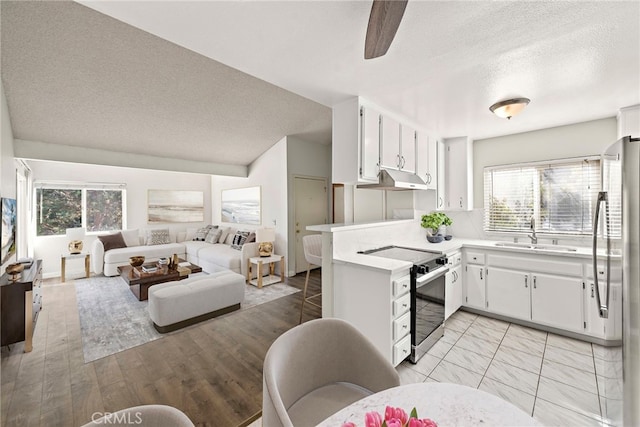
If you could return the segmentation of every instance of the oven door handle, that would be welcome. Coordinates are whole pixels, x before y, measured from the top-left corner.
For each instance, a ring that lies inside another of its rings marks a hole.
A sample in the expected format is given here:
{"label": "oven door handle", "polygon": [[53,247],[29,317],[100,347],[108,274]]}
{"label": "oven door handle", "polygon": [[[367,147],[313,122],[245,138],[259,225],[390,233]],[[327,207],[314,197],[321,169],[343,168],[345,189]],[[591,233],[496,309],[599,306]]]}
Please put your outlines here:
{"label": "oven door handle", "polygon": [[418,278],[416,278],[416,283],[417,285],[421,285],[427,282],[435,279],[446,274],[449,270],[449,268],[447,267],[441,267],[434,271],[426,274]]}

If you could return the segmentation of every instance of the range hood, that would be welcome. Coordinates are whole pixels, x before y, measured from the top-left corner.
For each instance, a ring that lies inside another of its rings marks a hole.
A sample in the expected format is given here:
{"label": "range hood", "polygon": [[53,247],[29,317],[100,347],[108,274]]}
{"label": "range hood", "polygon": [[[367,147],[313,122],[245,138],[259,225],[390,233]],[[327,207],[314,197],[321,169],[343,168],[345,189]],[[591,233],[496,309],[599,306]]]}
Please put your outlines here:
{"label": "range hood", "polygon": [[381,168],[379,175],[379,182],[374,184],[365,184],[357,185],[356,188],[367,189],[390,190],[424,190],[428,189],[426,183],[418,176],[409,172],[392,169],[387,169]]}

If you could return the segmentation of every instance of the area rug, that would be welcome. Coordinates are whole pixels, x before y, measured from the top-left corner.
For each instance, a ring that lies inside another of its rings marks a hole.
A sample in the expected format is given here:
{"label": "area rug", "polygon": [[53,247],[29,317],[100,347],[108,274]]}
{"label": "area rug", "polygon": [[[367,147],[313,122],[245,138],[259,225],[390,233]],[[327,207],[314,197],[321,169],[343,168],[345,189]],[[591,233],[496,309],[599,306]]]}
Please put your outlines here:
{"label": "area rug", "polygon": [[[85,364],[90,362],[163,337],[153,326],[148,314],[147,307],[148,301],[138,301],[121,277],[106,277],[100,276],[87,279],[79,279],[74,281],[76,290]],[[282,283],[277,283],[260,289],[246,284],[245,299],[239,310],[243,310],[301,291],[296,288]],[[207,273],[198,273],[203,275]]]}

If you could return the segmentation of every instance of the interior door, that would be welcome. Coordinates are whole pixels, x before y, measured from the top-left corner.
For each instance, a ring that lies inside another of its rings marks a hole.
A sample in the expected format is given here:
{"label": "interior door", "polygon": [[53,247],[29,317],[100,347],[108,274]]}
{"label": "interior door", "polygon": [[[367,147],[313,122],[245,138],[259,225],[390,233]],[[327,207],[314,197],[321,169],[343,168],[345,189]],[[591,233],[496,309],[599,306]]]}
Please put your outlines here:
{"label": "interior door", "polygon": [[306,230],[306,226],[328,223],[328,209],[327,205],[326,180],[323,178],[307,177],[294,177],[294,190],[295,248],[295,266],[293,266],[296,273],[306,271],[307,267],[307,263],[305,259],[302,241],[303,236],[316,233]]}

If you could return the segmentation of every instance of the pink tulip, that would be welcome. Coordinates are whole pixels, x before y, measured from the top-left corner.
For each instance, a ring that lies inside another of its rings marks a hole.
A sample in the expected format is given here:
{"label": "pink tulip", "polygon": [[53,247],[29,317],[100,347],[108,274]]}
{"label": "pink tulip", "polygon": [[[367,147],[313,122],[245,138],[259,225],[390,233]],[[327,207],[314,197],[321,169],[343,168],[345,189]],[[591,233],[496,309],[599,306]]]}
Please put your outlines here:
{"label": "pink tulip", "polygon": [[401,423],[401,427],[405,425],[409,418],[407,414],[403,409],[399,408],[395,408],[387,406],[385,410],[385,422],[386,420],[389,427],[389,421],[393,419],[398,419]]}
{"label": "pink tulip", "polygon": [[365,418],[365,427],[381,427],[383,422],[382,418],[380,414],[374,411],[372,412],[366,413]]}
{"label": "pink tulip", "polygon": [[422,419],[423,425],[425,427],[438,427],[437,423],[431,419],[425,418],[426,419]]}
{"label": "pink tulip", "polygon": [[389,427],[404,427],[404,425],[401,420],[400,420],[396,418],[391,418],[393,419],[389,419],[385,420],[386,426]]}
{"label": "pink tulip", "polygon": [[342,424],[342,427],[357,427],[355,423],[351,422],[347,422]]}

